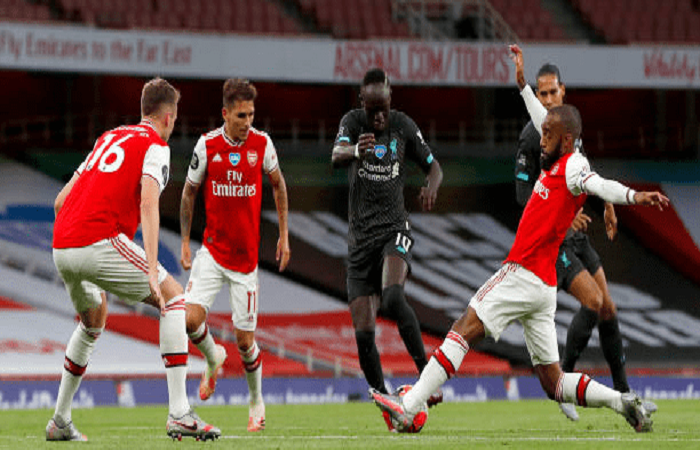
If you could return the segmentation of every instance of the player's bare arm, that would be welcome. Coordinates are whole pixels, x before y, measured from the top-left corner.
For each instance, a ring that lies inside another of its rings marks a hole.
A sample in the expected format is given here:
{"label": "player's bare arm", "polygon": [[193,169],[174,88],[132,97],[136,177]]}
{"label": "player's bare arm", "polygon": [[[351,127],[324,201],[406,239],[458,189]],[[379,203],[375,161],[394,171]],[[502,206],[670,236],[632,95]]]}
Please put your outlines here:
{"label": "player's bare arm", "polygon": [[335,145],[332,152],[332,163],[334,167],[340,167],[349,165],[353,160],[362,158],[368,150],[374,150],[375,140],[374,133],[366,133],[359,136],[357,144],[351,144],[347,142],[341,142]]}
{"label": "player's bare arm", "polygon": [[149,176],[142,176],[141,203],[140,207],[142,232],[148,268],[149,287],[150,287],[152,299],[160,305],[161,315],[164,314],[165,302],[158,281],[158,259],[159,213],[159,204],[160,188],[157,181]]}
{"label": "player's bare arm", "polygon": [[604,218],[606,232],[608,239],[612,241],[616,237],[617,233],[617,219],[613,204],[607,202],[605,203]]}
{"label": "player's bare arm", "polygon": [[437,197],[437,193],[443,179],[443,173],[440,165],[436,159],[434,159],[429,172],[426,178],[426,186],[422,187],[419,196],[423,210],[427,211],[431,211],[435,204]]}
{"label": "player's bare arm", "polygon": [[669,199],[665,196],[659,192],[636,192],[634,195],[634,203],[638,205],[651,206],[656,206],[661,211],[663,211],[663,208],[669,206]]}
{"label": "player's bare arm", "polygon": [[596,173],[583,171],[580,176],[585,177],[580,183],[582,191],[590,195],[595,195],[606,202],[614,204],[632,205],[653,206],[657,206],[661,212],[665,206],[669,206],[669,199],[659,192],[650,192],[636,191],[614,180],[605,179]]}
{"label": "player's bare arm", "polygon": [[524,60],[522,51],[517,44],[514,44],[509,47],[511,52],[510,56],[515,64],[516,72],[516,81],[521,92],[526,86],[526,82],[524,74]]}
{"label": "player's bare arm", "polygon": [[181,264],[184,270],[190,270],[192,265],[190,242],[191,229],[192,221],[197,194],[199,189],[199,185],[192,183],[187,179],[183,190],[180,208],[181,247]]}
{"label": "player's bare arm", "polygon": [[79,177],[78,173],[74,173],[72,177],[69,181],[61,190],[55,199],[54,208],[55,215],[57,216],[59,211],[62,207],[65,200],[71,191],[74,185],[77,181]]}
{"label": "player's bare arm", "polygon": [[279,232],[279,237],[276,252],[276,260],[279,265],[279,271],[281,272],[285,270],[291,255],[288,234],[288,198],[285,180],[281,170],[278,168],[269,173],[269,178],[271,183],[278,216]]}
{"label": "player's bare arm", "polygon": [[588,225],[592,221],[591,217],[587,215],[583,212],[583,207],[578,212],[573,221],[570,227],[575,231],[579,231],[586,232]]}

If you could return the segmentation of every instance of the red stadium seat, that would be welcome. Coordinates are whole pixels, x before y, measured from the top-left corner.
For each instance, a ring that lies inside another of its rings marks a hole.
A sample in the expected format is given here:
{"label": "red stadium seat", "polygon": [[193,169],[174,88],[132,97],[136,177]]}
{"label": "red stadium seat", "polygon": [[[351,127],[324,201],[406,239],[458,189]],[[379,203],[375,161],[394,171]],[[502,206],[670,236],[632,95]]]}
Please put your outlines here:
{"label": "red stadium seat", "polygon": [[[638,41],[645,42],[677,42],[698,41],[695,37],[700,31],[695,31],[700,25],[688,17],[694,14],[692,0],[575,0],[571,3],[591,25],[605,36],[608,42],[615,43]],[[685,19],[674,19],[678,15]],[[627,16],[635,19],[626,20]]]}

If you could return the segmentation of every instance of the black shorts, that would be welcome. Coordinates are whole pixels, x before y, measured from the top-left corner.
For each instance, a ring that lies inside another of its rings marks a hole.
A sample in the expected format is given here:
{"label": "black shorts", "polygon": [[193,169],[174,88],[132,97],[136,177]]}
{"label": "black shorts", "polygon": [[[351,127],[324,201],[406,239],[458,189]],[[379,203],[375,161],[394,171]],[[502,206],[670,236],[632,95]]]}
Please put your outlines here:
{"label": "black shorts", "polygon": [[558,289],[568,291],[573,280],[581,271],[586,270],[593,276],[602,265],[599,256],[592,246],[587,235],[581,232],[575,232],[571,236],[567,236],[564,240],[560,248],[556,263],[557,281]]}
{"label": "black shorts", "polygon": [[347,280],[348,302],[358,297],[376,294],[381,294],[381,288],[383,263],[386,256],[393,255],[400,257],[407,263],[410,273],[411,251],[413,240],[410,231],[400,231],[376,241],[373,245],[356,249],[350,249],[347,270]]}

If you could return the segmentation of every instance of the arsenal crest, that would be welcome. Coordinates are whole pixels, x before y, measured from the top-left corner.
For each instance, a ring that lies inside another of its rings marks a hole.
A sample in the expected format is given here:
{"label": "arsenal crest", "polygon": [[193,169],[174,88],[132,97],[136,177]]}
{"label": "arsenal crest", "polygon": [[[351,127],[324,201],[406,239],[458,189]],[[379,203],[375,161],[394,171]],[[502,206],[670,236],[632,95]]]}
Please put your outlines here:
{"label": "arsenal crest", "polygon": [[256,152],[254,151],[248,151],[247,155],[247,159],[250,165],[250,166],[254,167],[257,163],[258,159],[258,156]]}
{"label": "arsenal crest", "polygon": [[232,165],[235,166],[240,162],[241,157],[240,153],[230,153],[229,156],[229,160]]}

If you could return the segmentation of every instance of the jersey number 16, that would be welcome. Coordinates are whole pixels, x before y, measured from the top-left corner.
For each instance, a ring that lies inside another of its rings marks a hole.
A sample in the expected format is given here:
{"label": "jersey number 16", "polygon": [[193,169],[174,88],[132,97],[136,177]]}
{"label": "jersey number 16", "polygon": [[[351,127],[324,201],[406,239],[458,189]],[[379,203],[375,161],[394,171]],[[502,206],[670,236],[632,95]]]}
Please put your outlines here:
{"label": "jersey number 16", "polygon": [[102,144],[95,150],[93,155],[87,165],[85,169],[87,171],[91,170],[98,161],[99,159],[98,170],[105,173],[111,173],[117,171],[123,163],[125,156],[125,151],[119,146],[133,136],[128,134],[110,145],[111,141],[115,138],[115,134],[108,134],[104,139]]}

